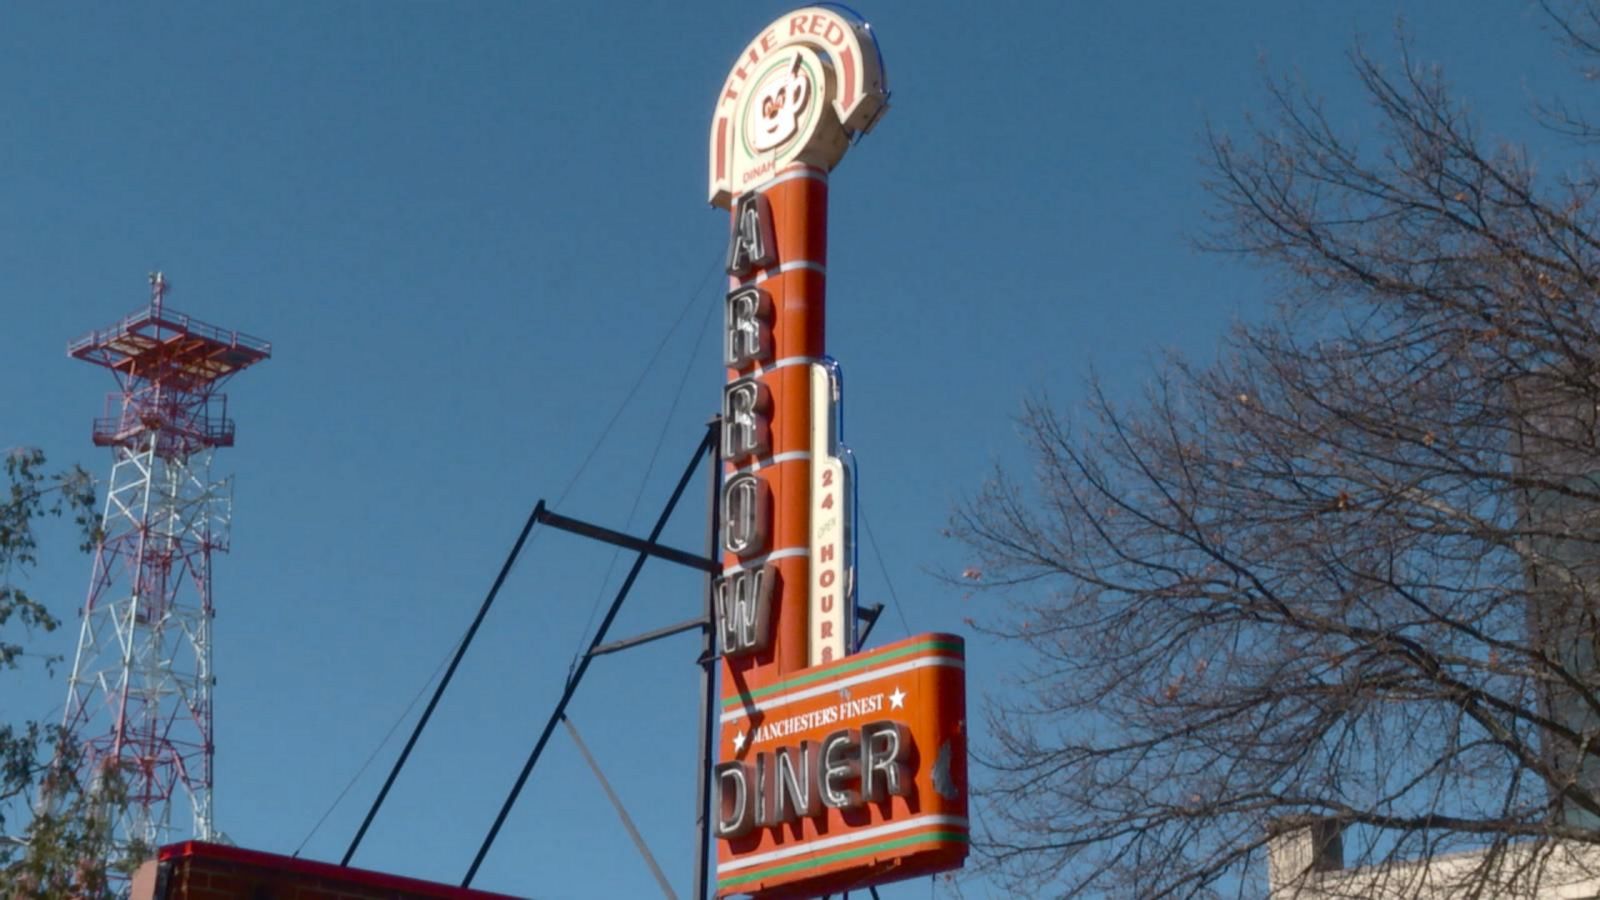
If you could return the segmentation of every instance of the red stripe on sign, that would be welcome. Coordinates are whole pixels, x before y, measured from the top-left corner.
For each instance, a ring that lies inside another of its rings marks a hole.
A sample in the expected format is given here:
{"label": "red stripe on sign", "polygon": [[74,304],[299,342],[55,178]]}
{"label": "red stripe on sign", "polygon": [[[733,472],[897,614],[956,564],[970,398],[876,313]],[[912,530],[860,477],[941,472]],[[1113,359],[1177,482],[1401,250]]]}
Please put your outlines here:
{"label": "red stripe on sign", "polygon": [[852,51],[847,47],[840,52],[841,66],[844,72],[844,82],[842,94],[844,108],[849,109],[855,100],[855,75]]}
{"label": "red stripe on sign", "polygon": [[724,117],[718,120],[717,124],[716,177],[720,181],[726,177],[726,158],[727,150],[726,135],[728,119]]}

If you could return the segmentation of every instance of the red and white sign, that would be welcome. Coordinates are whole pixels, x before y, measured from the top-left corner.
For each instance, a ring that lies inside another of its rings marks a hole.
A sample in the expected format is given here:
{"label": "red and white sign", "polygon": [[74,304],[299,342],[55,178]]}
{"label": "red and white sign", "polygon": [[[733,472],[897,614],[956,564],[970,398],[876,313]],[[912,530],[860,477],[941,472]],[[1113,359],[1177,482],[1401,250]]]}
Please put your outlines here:
{"label": "red and white sign", "polygon": [[852,612],[850,579],[854,576],[848,565],[848,524],[853,496],[848,482],[849,470],[837,455],[834,431],[837,418],[837,383],[827,365],[811,365],[812,422],[811,479],[811,573],[809,593],[810,638],[807,664],[814,666],[836,661],[850,652],[848,641],[853,634],[849,617]]}
{"label": "red and white sign", "polygon": [[718,895],[749,894],[762,898],[814,897],[961,866],[968,847],[964,647],[959,637],[926,633],[873,651],[856,652],[853,555],[853,471],[838,433],[842,383],[825,347],[828,176],[854,135],[871,128],[886,107],[887,93],[875,38],[867,25],[834,8],[811,7],[786,15],[767,27],[740,53],[717,100],[711,131],[710,198],[731,213],[725,313],[719,540],[723,570],[714,587],[723,702],[718,757],[713,773]]}
{"label": "red and white sign", "polygon": [[713,773],[719,801],[713,810],[719,846],[716,874],[719,895],[747,893],[762,897],[812,897],[959,867],[968,849],[963,641],[952,634],[923,634],[803,672],[795,677],[724,699],[720,719],[720,759]]}
{"label": "red and white sign", "polygon": [[871,27],[832,8],[810,7],[797,10],[772,23],[750,42],[736,60],[718,98],[711,131],[710,174],[710,202],[728,209],[734,197],[796,161],[827,170],[840,160],[851,136],[869,131],[887,108],[888,95],[885,76]]}

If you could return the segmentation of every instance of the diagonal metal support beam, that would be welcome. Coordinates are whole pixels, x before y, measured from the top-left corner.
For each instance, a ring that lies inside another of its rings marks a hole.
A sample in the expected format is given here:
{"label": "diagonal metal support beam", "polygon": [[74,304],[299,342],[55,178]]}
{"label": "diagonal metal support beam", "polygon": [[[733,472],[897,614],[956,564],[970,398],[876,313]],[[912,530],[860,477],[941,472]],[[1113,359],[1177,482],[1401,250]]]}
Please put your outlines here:
{"label": "diagonal metal support beam", "polygon": [[503,565],[471,624],[458,645],[451,661],[388,776],[341,860],[340,866],[348,866],[425,728],[492,605],[507,578],[545,507],[542,498],[532,510]]}
{"label": "diagonal metal support beam", "polygon": [[676,563],[705,572],[720,574],[721,566],[719,562],[700,555],[662,545],[652,540],[642,539],[597,525],[568,517],[543,509],[540,515],[539,522],[548,526]]}
{"label": "diagonal metal support beam", "polygon": [[856,618],[866,624],[857,638],[857,652],[863,647],[885,608],[883,604],[877,604],[872,606],[856,606]]}
{"label": "diagonal metal support beam", "polygon": [[[596,630],[587,650],[569,676],[561,695],[491,827],[482,842],[460,886],[468,889],[544,750],[555,728],[565,715],[566,709],[593,659],[592,650],[601,645],[650,554],[645,547],[638,547],[638,554]],[[644,544],[653,546],[665,527],[702,459],[716,450],[716,429],[708,427],[707,432],[681,476]]]}
{"label": "diagonal metal support beam", "polygon": [[623,825],[651,872],[667,900],[679,900],[654,856],[627,811],[569,717],[562,715],[561,723],[567,730],[573,742],[599,782],[607,798],[613,806]]}
{"label": "diagonal metal support beam", "polygon": [[689,631],[702,630],[709,627],[709,623],[702,618],[696,618],[675,624],[662,627],[631,638],[623,639],[596,647],[588,652],[589,657],[609,654],[671,636]]}

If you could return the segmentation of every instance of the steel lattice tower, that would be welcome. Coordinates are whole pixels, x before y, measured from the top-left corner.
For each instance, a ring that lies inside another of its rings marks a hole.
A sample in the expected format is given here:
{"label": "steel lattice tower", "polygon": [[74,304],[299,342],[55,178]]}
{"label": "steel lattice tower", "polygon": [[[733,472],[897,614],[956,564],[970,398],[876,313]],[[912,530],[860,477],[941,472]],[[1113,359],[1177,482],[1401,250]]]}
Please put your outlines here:
{"label": "steel lattice tower", "polygon": [[[135,842],[151,847],[171,841],[191,824],[193,837],[204,840],[216,836],[212,815],[212,554],[227,551],[232,482],[210,478],[212,451],[233,445],[235,430],[219,388],[230,376],[270,356],[270,343],[199,322],[165,307],[166,281],[154,273],[150,305],[112,326],[70,343],[68,355],[110,369],[121,389],[107,397],[106,415],[94,421],[93,443],[112,448],[113,462],[63,721],[79,748],[80,783],[93,792],[115,777],[126,804],[115,812],[114,840],[123,851]],[[174,793],[190,805],[189,821],[173,818]]]}

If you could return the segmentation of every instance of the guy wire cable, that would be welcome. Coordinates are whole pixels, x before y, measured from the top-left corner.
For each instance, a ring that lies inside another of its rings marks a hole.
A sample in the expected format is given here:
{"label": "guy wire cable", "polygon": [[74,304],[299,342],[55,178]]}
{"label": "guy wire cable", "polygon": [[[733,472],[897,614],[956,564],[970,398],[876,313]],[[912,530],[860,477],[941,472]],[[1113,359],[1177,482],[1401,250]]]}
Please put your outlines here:
{"label": "guy wire cable", "polygon": [[892,602],[907,636],[912,633],[905,612],[894,587],[891,575],[885,563],[869,521],[864,510],[858,507],[857,511],[862,523],[875,558],[883,575]]}
{"label": "guy wire cable", "polygon": [[[684,370],[679,379],[673,399],[665,417],[626,518],[624,528],[631,528],[635,516],[644,496],[648,481],[657,461],[690,376],[696,367],[698,353],[713,312],[717,307],[713,304],[708,304],[689,354]],[[580,643],[569,664],[569,673],[575,669],[578,657],[583,651],[581,636],[588,634],[620,557],[621,547],[613,549],[604,579],[591,605],[590,611],[580,635]],[[701,288],[705,287],[703,278]]]}
{"label": "guy wire cable", "polygon": [[340,862],[340,866],[347,866],[410,754],[453,676],[459,664],[515,562],[545,506],[542,500],[535,504],[494,582],[457,649],[445,673],[369,811]]}
{"label": "guy wire cable", "polygon": [[[482,842],[460,886],[469,887],[539,759],[568,703],[574,695],[579,682],[594,658],[593,650],[601,644],[620,610],[622,603],[649,557],[648,552],[641,549],[590,643],[590,652],[583,655],[576,670],[568,676],[559,699],[541,734],[501,807],[489,831]],[[653,544],[658,540],[688,485],[708,452],[713,452],[717,442],[714,430],[709,429],[680,478],[646,539],[645,544]]]}
{"label": "guy wire cable", "polygon": [[[340,866],[348,866],[351,860],[429,720],[505,580],[515,563],[545,505],[541,500],[530,513],[512,549],[467,631],[459,643],[444,675],[340,862]],[[716,264],[714,259],[697,287],[690,295],[671,326],[659,342],[640,374],[557,499],[558,504],[567,496],[591,461],[628,404],[640,388],[693,306]]]}
{"label": "guy wire cable", "polygon": [[297,859],[306,846],[375,760],[404,721],[409,717],[428,689],[440,675],[454,651],[454,647],[443,656],[429,677],[419,688],[400,716],[396,719],[379,743],[373,749],[354,775],[339,793],[290,856]]}

